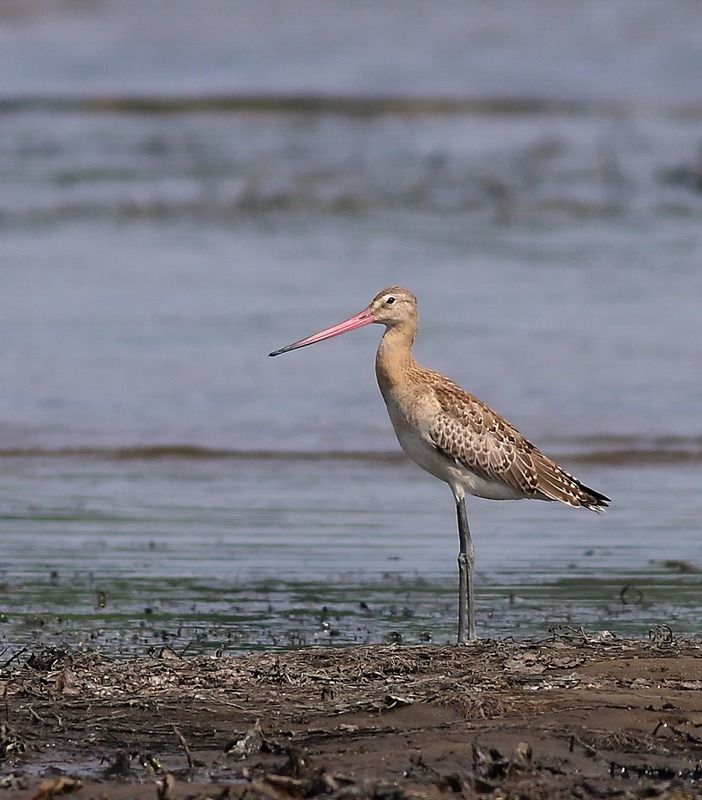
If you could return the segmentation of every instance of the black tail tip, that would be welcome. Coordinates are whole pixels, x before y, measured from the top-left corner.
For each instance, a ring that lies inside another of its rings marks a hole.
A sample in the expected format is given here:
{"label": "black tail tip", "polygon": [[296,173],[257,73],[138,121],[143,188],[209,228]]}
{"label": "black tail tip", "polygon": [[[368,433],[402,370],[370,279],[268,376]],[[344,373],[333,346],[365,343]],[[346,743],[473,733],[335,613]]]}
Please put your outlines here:
{"label": "black tail tip", "polygon": [[586,497],[581,504],[586,507],[598,513],[604,512],[609,506],[611,502],[611,499],[605,495],[589,488],[590,487],[582,487]]}

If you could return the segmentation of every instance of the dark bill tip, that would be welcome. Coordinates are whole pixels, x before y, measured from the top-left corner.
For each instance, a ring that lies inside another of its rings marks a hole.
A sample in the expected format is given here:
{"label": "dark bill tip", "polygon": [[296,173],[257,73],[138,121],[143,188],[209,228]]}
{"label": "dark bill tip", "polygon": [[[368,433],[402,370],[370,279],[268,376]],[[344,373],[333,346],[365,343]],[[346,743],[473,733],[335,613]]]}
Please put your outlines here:
{"label": "dark bill tip", "polygon": [[271,352],[267,355],[270,357],[275,357],[284,353],[304,347],[306,345],[299,342],[295,342],[291,344]]}

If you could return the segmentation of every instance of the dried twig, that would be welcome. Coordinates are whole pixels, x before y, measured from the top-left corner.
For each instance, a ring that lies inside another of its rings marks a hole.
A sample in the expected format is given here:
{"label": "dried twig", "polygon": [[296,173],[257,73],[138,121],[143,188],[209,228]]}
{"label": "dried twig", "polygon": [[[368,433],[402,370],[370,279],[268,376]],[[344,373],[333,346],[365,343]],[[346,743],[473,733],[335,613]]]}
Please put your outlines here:
{"label": "dried twig", "polygon": [[187,761],[189,770],[192,772],[195,766],[190,749],[183,735],[180,731],[175,724],[172,724],[172,728],[182,747],[184,751]]}

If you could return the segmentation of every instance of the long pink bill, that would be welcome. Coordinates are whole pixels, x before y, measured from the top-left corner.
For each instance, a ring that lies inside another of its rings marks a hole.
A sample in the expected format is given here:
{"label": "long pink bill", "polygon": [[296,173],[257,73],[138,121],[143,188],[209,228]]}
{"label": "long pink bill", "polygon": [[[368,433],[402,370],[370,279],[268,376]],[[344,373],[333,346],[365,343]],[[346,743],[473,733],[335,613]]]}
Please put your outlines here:
{"label": "long pink bill", "polygon": [[364,310],[346,320],[306,338],[302,339],[270,353],[269,356],[272,357],[322,341],[326,340],[369,324],[375,322],[368,308]]}

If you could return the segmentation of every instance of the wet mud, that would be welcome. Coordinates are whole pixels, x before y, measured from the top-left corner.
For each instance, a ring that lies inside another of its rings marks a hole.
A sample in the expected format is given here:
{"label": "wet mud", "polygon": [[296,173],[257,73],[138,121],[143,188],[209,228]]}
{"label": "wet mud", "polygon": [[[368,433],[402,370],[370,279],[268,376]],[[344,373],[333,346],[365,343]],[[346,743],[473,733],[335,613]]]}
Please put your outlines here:
{"label": "wet mud", "polygon": [[521,642],[485,640],[465,647],[393,646],[312,649],[221,658],[183,658],[167,647],[147,659],[115,660],[99,655],[48,649],[23,653],[2,665],[1,798],[162,798],[314,798],[394,800],[424,797],[702,797],[702,644],[674,637],[664,628],[644,642],[592,636],[577,630],[561,630],[546,640]]}

